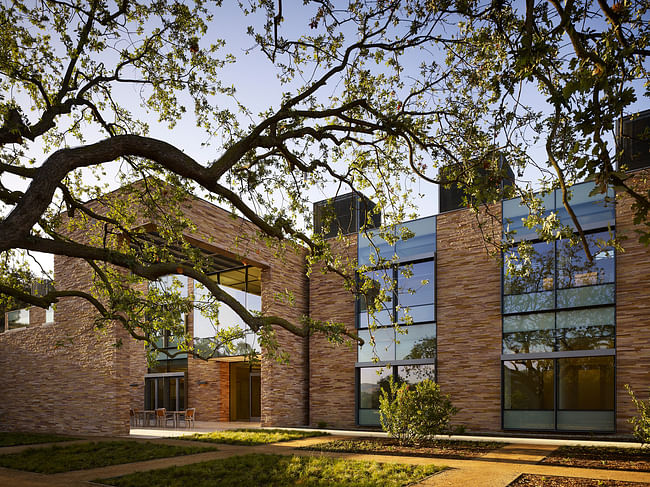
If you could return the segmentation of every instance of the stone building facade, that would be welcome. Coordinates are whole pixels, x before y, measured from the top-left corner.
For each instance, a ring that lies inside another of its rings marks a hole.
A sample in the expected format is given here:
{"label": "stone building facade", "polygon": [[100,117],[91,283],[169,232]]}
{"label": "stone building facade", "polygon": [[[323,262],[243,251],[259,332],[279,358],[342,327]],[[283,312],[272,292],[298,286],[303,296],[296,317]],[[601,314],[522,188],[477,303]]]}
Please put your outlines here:
{"label": "stone building facade", "polygon": [[[455,422],[474,432],[511,431],[504,416],[506,383],[527,393],[525,377],[507,364],[519,363],[505,346],[504,272],[501,260],[485,251],[484,232],[502,233],[501,205],[494,205],[488,212],[497,218],[478,228],[482,217],[462,208],[445,212],[425,222],[433,229],[434,246],[408,261],[432,267],[431,301],[416,302],[423,314],[433,310],[430,318],[419,318],[416,335],[394,335],[398,345],[383,342],[378,364],[398,374],[421,370],[430,372],[460,410]],[[129,429],[129,408],[143,408],[148,372],[142,343],[132,340],[118,325],[95,330],[93,312],[82,300],[67,298],[58,303],[53,322],[46,323],[45,310],[30,309],[30,326],[0,333],[0,378],[7,393],[0,402],[0,430],[23,430],[94,434],[124,434]],[[248,387],[251,395],[254,377],[259,377],[259,418],[263,426],[321,426],[351,428],[372,426],[377,417],[372,405],[380,386],[369,371],[379,367],[368,360],[368,351],[349,344],[335,345],[316,333],[305,340],[280,329],[278,339],[291,358],[288,364],[262,358],[259,370],[250,368]],[[196,200],[186,211],[198,229],[186,238],[196,246],[260,270],[262,310],[298,323],[304,315],[319,321],[337,321],[367,337],[371,332],[360,323],[367,318],[361,301],[345,287],[341,276],[314,267],[308,275],[303,248],[277,250],[258,239],[252,225],[204,201]],[[615,427],[608,430],[591,429],[600,433],[628,434],[631,430],[628,420],[635,411],[624,386],[628,384],[643,397],[650,387],[650,249],[635,238],[629,199],[620,197],[615,209],[615,234],[630,236],[623,243],[625,251],[615,253],[615,302],[615,326],[615,337],[604,334],[593,356],[610,357],[615,365],[612,399]],[[237,382],[246,365],[235,357],[205,361],[188,357],[184,379],[184,407],[196,407],[198,421],[233,421],[242,386]],[[55,260],[55,280],[63,287],[90,288],[91,270],[83,262],[59,256]],[[589,352],[562,352],[556,349],[522,355],[536,367],[545,360],[553,365],[553,388],[560,397],[566,357],[588,357]],[[331,243],[335,252],[355,264],[368,235],[353,233]],[[587,363],[575,371],[578,389],[591,387],[587,381],[598,371]],[[552,406],[555,428],[527,427],[525,431],[562,431],[557,418],[562,413],[558,400]],[[407,295],[395,289],[391,312],[399,319],[401,311],[398,301]],[[276,298],[287,291],[294,297],[290,303]],[[541,280],[540,294],[548,291],[549,279]],[[195,327],[193,316],[186,318],[189,332]],[[603,387],[610,372],[601,370]],[[516,421],[526,421],[520,407]],[[122,340],[122,348],[112,347],[117,338]],[[550,371],[538,372],[543,382]],[[400,264],[394,264],[397,279]]]}

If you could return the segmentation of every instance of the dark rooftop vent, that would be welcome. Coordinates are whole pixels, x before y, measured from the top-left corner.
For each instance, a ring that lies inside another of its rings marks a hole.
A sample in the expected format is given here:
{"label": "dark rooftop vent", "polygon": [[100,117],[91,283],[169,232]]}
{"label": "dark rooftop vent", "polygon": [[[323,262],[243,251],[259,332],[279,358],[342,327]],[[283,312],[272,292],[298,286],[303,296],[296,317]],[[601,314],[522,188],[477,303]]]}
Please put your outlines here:
{"label": "dark rooftop vent", "polygon": [[[463,203],[463,198],[464,194],[463,189],[458,187],[456,183],[450,183],[448,187],[439,184],[439,213],[441,213],[467,207]],[[501,188],[513,185],[515,178],[514,174],[510,166],[505,162],[505,158],[501,156],[498,161],[499,168],[505,167],[508,176],[501,181]],[[487,175],[488,169],[481,169],[477,172],[483,176]],[[441,174],[440,178],[444,181],[444,168],[441,168]]]}
{"label": "dark rooftop vent", "polygon": [[[366,224],[366,228],[378,228],[381,224],[381,215],[372,211],[376,205],[367,198],[353,193],[350,193],[330,199],[314,203],[314,229],[317,234],[323,234],[324,238],[330,238],[336,236],[340,230],[342,234],[346,235],[356,233]],[[366,221],[370,212],[370,222]]]}
{"label": "dark rooftop vent", "polygon": [[631,171],[650,167],[650,110],[646,110],[636,114],[622,118],[619,122],[618,132],[619,142],[619,148],[622,149],[622,155],[619,163],[619,167],[625,165],[627,170]]}

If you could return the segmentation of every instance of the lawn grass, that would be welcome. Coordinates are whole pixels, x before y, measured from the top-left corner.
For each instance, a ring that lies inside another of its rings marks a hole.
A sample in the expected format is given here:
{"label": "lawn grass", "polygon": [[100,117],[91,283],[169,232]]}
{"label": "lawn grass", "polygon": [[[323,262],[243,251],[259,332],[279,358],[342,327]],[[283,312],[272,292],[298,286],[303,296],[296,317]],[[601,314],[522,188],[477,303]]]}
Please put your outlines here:
{"label": "lawn grass", "polygon": [[54,446],[42,448],[30,448],[19,453],[0,455],[0,467],[50,474],[85,469],[90,469],[112,465],[142,461],[153,459],[192,454],[215,450],[215,447],[177,446],[146,442],[124,441],[112,441],[108,442],[94,442],[63,446]]}
{"label": "lawn grass", "polygon": [[167,487],[231,487],[250,486],[281,487],[296,485],[303,487],[394,487],[408,485],[447,468],[433,465],[423,466],[354,461],[322,457],[309,457],[251,454],[178,467],[136,473],[116,478],[95,480],[102,483],[120,487],[147,487],[155,485],[163,485]]}
{"label": "lawn grass", "polygon": [[72,437],[53,435],[55,434],[33,433],[11,432],[0,432],[0,447],[34,444],[54,442],[59,442],[75,440],[78,439]]}
{"label": "lawn grass", "polygon": [[272,429],[235,429],[202,434],[200,433],[180,437],[180,439],[217,443],[249,446],[296,440],[311,437],[326,436],[326,433],[294,430]]}

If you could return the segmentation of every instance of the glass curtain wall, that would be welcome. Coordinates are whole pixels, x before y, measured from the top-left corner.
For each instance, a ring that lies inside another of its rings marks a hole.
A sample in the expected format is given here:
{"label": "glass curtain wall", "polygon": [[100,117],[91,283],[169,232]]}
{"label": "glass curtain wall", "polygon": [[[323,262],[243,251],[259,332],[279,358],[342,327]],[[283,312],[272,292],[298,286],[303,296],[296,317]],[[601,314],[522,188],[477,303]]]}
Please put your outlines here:
{"label": "glass curtain wall", "polygon": [[[534,229],[525,228],[521,222],[527,213],[517,200],[503,201],[504,231],[516,230],[517,246],[511,250],[510,257],[527,263],[508,267],[504,258],[502,311],[503,315],[502,355],[503,375],[503,429],[557,430],[562,431],[615,431],[614,399],[615,341],[615,252],[606,243],[614,233],[614,207],[602,195],[590,196],[593,183],[582,183],[571,188],[571,204],[587,237],[593,260],[588,260],[581,245],[571,245],[567,239],[550,243],[535,241]],[[557,191],[543,197],[546,213],[556,212],[562,223],[574,227],[561,202],[561,193]]]}
{"label": "glass curtain wall", "polygon": [[364,345],[358,347],[357,372],[357,384],[358,424],[363,425],[379,425],[379,399],[381,389],[387,386],[391,374],[399,381],[406,381],[414,384],[426,378],[435,380],[436,340],[435,307],[435,275],[436,221],[434,216],[397,225],[392,236],[409,238],[390,244],[376,232],[360,232],[358,240],[358,266],[369,266],[370,270],[359,276],[360,285],[366,283],[357,300],[357,330],[360,337],[364,339]]}
{"label": "glass curtain wall", "polygon": [[[179,353],[172,358],[161,351],[156,354],[156,364],[149,368],[145,378],[144,410],[152,410],[163,407],[170,411],[175,410],[179,411],[186,409],[187,385],[187,372],[188,368],[187,353]],[[182,297],[188,297],[188,277],[183,275],[176,275],[164,277],[149,285],[161,289],[169,289],[176,288]],[[178,350],[178,338],[166,331],[155,338],[156,346],[172,354]],[[184,329],[186,326],[186,317],[181,314],[178,318]]]}
{"label": "glass curtain wall", "polygon": [[[252,351],[259,353],[261,350],[256,336],[233,310],[221,302],[218,312],[218,323],[214,321],[197,307],[194,311],[194,332],[195,342],[198,347],[205,346],[207,339],[214,337],[217,331],[221,328],[239,327],[243,331],[244,337],[235,343],[234,351],[218,350],[217,356],[224,356],[229,355],[236,356],[248,354]],[[245,266],[240,268],[220,272],[211,277],[229,294],[250,311],[261,311],[261,268]],[[197,283],[194,288],[195,301],[202,302],[208,302],[211,298],[207,289]]]}

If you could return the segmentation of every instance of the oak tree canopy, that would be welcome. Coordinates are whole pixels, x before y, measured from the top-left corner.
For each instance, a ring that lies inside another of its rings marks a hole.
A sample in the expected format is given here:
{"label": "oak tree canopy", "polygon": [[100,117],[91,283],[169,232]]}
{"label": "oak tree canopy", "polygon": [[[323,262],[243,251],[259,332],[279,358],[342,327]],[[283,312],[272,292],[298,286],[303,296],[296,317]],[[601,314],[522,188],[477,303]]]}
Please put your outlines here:
{"label": "oak tree canopy", "polygon": [[[337,341],[344,337],[340,323],[290,322],[277,317],[250,313],[206,275],[206,258],[181,236],[194,225],[183,214],[181,205],[195,193],[248,219],[270,243],[307,247],[310,263],[320,262],[353,280],[351,274],[311,227],[309,193],[318,187],[363,193],[377,204],[387,226],[413,214],[410,196],[419,181],[458,185],[472,208],[520,195],[531,209],[530,222],[543,229],[540,237],[550,239],[566,233],[550,215],[545,217],[533,192],[561,188],[567,209],[571,184],[589,178],[603,194],[609,185],[632,196],[642,241],[650,242],[650,194],[633,186],[616,163],[621,149],[614,135],[617,120],[641,110],[649,97],[650,12],[648,0],[607,1],[507,0],[306,1],[299,6],[278,0],[247,0],[236,6],[201,0],[5,0],[0,5],[0,295],[46,308],[67,295],[85,299],[98,309],[97,325],[117,320],[135,337],[147,340],[165,327],[179,334],[177,315],[195,305],[173,288],[159,292],[138,291],[140,284],[181,272],[206,286],[217,303],[229,305],[273,350],[273,325],[304,336],[318,329]],[[21,284],[29,273],[23,258],[33,251],[84,259],[96,272],[93,292],[57,287],[43,296],[32,296]],[[279,92],[262,110],[250,106],[228,75],[252,53],[264,55],[258,72],[278,80]],[[222,35],[234,25],[249,30],[247,49],[236,48]],[[126,198],[105,198],[105,170],[116,173]],[[517,176],[517,184],[503,187],[498,182],[509,174],[497,162],[505,159]],[[137,221],[143,210],[156,223],[156,241]],[[72,236],[90,220],[101,230],[81,239]],[[191,141],[177,136],[177,126],[195,122]],[[214,346],[227,346],[239,333],[235,330],[217,337]],[[488,242],[496,251],[508,244],[499,237]],[[101,202],[101,208],[84,204],[93,198]],[[194,348],[190,336],[183,348]],[[158,313],[161,320],[144,319]]]}

